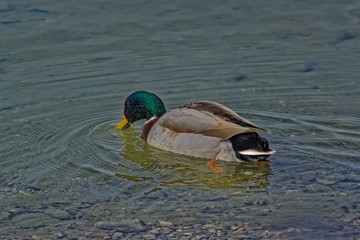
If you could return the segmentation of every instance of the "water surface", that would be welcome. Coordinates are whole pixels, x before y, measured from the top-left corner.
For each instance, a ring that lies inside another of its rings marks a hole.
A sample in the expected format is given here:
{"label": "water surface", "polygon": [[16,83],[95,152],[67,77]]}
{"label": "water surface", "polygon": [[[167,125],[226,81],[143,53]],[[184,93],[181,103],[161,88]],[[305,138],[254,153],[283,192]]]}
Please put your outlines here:
{"label": "water surface", "polygon": [[[276,238],[359,239],[360,209],[360,128],[359,39],[360,5],[358,1],[273,1],[266,3],[262,1],[241,2],[235,1],[87,1],[74,3],[70,1],[21,1],[0,3],[0,136],[0,236],[5,239],[24,238],[146,238],[249,238],[253,239]],[[179,155],[159,150],[145,144],[140,137],[141,123],[122,133],[112,129],[122,116],[124,99],[132,92],[140,89],[152,91],[161,97],[169,109],[194,100],[212,100],[223,104],[268,130],[262,134],[278,152],[269,162],[236,164],[220,162],[225,174],[216,174],[206,167],[206,160]]]}

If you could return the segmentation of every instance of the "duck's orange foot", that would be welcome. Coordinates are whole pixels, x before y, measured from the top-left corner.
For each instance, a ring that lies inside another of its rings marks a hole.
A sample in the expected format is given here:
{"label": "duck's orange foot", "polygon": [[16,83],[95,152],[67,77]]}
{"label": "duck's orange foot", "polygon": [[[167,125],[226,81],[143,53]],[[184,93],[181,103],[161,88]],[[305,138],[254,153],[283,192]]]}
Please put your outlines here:
{"label": "duck's orange foot", "polygon": [[220,174],[224,173],[224,169],[221,167],[217,167],[216,164],[218,161],[216,158],[217,157],[213,157],[206,165],[211,168],[214,172]]}

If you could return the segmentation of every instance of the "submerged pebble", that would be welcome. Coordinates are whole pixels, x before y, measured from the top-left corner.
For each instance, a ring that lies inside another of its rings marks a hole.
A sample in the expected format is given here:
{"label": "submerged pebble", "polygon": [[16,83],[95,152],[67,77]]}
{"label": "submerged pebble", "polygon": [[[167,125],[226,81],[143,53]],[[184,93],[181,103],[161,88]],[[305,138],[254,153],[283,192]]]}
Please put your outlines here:
{"label": "submerged pebble", "polygon": [[269,200],[267,199],[258,199],[254,201],[253,204],[253,205],[257,206],[256,205],[260,206],[264,206],[268,204],[269,202]]}
{"label": "submerged pebble", "polygon": [[144,239],[151,240],[155,239],[154,240],[158,238],[154,235],[152,234],[146,234],[141,237]]}
{"label": "submerged pebble", "polygon": [[331,185],[342,181],[346,178],[343,175],[339,174],[333,174],[331,175],[320,175],[316,177],[316,181],[321,184],[326,185]]}
{"label": "submerged pebble", "polygon": [[172,222],[168,221],[164,221],[160,220],[159,222],[160,226],[165,227],[169,227],[173,225]]}
{"label": "submerged pebble", "polygon": [[38,187],[30,185],[22,184],[11,184],[7,187],[10,189],[14,191],[22,192],[26,191],[27,192],[38,192],[42,190]]}
{"label": "submerged pebble", "polygon": [[57,233],[56,236],[56,237],[61,239],[62,238],[68,237],[67,236],[67,234],[66,233],[62,231],[62,232]]}
{"label": "submerged pebble", "polygon": [[1,212],[0,213],[0,221],[4,221],[9,219],[8,218],[12,215],[8,212],[5,211]]}
{"label": "submerged pebble", "polygon": [[348,213],[350,214],[345,214],[342,219],[343,219],[344,222],[351,223],[353,224],[360,223],[360,218],[358,214],[352,213]]}
{"label": "submerged pebble", "polygon": [[52,207],[45,210],[44,213],[47,214],[52,217],[61,220],[69,220],[73,218],[74,217],[70,215],[69,212],[56,208]]}
{"label": "submerged pebble", "polygon": [[116,233],[112,234],[111,239],[115,239],[113,240],[117,239],[115,240],[119,239],[123,239],[124,237],[124,233],[120,232],[114,232]]}
{"label": "submerged pebble", "polygon": [[107,230],[114,230],[122,232],[143,232],[148,230],[150,228],[141,221],[137,219],[133,220],[127,220],[116,222],[97,222],[93,225],[97,228]]}
{"label": "submerged pebble", "polygon": [[314,183],[316,184],[311,184],[307,186],[307,190],[311,193],[319,193],[332,191],[333,190],[329,187],[325,185],[318,184]]}
{"label": "submerged pebble", "polygon": [[351,173],[347,175],[347,179],[348,181],[353,182],[360,183],[360,175],[355,173]]}

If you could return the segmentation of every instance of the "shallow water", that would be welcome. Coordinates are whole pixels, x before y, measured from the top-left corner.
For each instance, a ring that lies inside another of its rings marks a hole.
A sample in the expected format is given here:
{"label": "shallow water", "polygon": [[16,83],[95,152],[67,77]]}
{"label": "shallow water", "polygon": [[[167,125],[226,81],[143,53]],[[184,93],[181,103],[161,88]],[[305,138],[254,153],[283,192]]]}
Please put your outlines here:
{"label": "shallow water", "polygon": [[[69,1],[21,1],[0,3],[0,136],[0,237],[5,239],[24,238],[130,238],[244,238],[258,239],[273,238],[359,239],[360,209],[360,120],[359,47],[360,1],[273,1],[269,2],[205,1],[87,1],[82,4]],[[169,109],[193,100],[213,100],[225,105],[270,131],[262,134],[278,152],[267,162],[237,164],[220,162],[226,173],[217,175],[205,166],[206,160],[161,151],[145,144],[140,137],[141,123],[122,133],[112,129],[122,116],[124,98],[139,88],[153,91],[161,97]]]}

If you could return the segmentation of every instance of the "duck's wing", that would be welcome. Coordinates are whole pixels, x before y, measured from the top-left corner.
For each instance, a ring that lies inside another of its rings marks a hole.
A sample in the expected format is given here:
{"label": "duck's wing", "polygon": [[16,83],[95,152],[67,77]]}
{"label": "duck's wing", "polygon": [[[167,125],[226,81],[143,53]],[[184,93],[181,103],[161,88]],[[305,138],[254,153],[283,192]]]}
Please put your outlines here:
{"label": "duck's wing", "polygon": [[184,107],[172,109],[161,117],[159,121],[159,125],[174,132],[174,134],[179,133],[187,133],[200,134],[208,136],[217,137],[224,140],[228,139],[235,135],[242,133],[249,132],[256,132],[260,130],[260,128],[253,126],[249,124],[246,126],[241,126],[235,123],[228,121],[224,120],[224,118],[218,116],[212,112],[184,106]]}
{"label": "duck's wing", "polygon": [[209,112],[222,119],[228,122],[231,122],[244,127],[256,128],[257,129],[266,131],[266,130],[258,126],[252,122],[240,116],[232,110],[218,103],[210,101],[196,101],[183,106],[190,109],[195,109],[201,111],[205,111]]}

